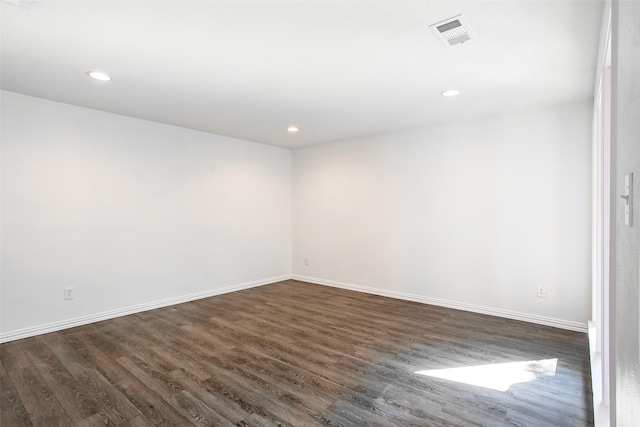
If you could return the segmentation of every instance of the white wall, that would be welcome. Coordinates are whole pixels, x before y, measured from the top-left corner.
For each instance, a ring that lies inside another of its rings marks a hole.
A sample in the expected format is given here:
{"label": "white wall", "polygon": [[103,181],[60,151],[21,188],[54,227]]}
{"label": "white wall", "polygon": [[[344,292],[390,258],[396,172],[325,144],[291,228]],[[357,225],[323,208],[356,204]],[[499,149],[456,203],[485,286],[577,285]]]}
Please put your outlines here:
{"label": "white wall", "polygon": [[[264,281],[290,274],[291,210],[291,154],[289,150],[91,110],[2,91],[2,220],[1,333],[6,334],[24,329],[231,286]],[[75,286],[75,300],[63,301],[63,287]]]}
{"label": "white wall", "polygon": [[[293,274],[313,281],[352,285],[470,305],[586,324],[590,314],[590,201],[591,131],[592,101],[560,106],[540,111],[380,135],[296,149],[293,154]],[[548,298],[536,298],[536,286],[546,286]]]}
{"label": "white wall", "polygon": [[[292,272],[303,277],[506,311],[585,324],[590,311],[590,102],[553,107],[547,110],[375,136],[294,150],[283,149],[110,114],[2,91],[2,212],[1,335],[177,298],[285,278]],[[63,287],[75,286],[75,300],[63,301]],[[539,284],[547,287],[548,297],[542,300],[534,295]]]}

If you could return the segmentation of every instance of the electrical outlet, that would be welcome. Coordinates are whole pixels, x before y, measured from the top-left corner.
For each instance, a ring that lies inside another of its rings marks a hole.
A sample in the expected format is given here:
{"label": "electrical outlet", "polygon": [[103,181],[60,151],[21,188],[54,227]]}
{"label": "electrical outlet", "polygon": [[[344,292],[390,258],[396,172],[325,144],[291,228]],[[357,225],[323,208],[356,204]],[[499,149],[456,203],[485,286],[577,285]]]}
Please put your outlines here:
{"label": "electrical outlet", "polygon": [[66,287],[64,290],[64,298],[65,300],[69,300],[74,299],[74,288],[72,287]]}
{"label": "electrical outlet", "polygon": [[537,290],[537,296],[540,298],[546,298],[546,288],[544,287],[538,287]]}
{"label": "electrical outlet", "polygon": [[304,258],[304,265],[307,265],[308,267],[309,263],[308,258]]}

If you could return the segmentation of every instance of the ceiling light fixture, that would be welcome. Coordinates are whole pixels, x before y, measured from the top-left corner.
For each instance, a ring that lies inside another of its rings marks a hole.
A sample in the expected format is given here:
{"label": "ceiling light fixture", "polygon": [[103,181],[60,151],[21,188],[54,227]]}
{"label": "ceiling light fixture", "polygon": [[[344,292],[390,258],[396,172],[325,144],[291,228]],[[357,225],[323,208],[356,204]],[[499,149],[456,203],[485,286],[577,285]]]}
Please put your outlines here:
{"label": "ceiling light fixture", "polygon": [[287,131],[291,133],[295,133],[299,131],[299,128],[295,126],[291,126],[287,128]]}
{"label": "ceiling light fixture", "polygon": [[457,96],[460,92],[457,90],[453,89],[449,89],[442,92],[441,93],[442,96],[446,97],[450,97]]}
{"label": "ceiling light fixture", "polygon": [[90,71],[86,73],[91,77],[97,80],[104,81],[110,81],[111,77],[108,75],[102,72],[98,71]]}

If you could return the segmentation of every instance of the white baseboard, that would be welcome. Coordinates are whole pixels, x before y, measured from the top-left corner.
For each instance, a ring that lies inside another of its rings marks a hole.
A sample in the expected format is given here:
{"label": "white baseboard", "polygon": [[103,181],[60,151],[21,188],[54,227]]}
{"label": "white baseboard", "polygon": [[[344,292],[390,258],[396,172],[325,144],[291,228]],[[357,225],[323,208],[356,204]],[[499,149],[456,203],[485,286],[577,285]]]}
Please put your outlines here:
{"label": "white baseboard", "polygon": [[586,324],[510,311],[432,298],[411,294],[327,280],[299,275],[284,275],[235,285],[138,305],[51,323],[8,332],[0,334],[0,343],[3,343],[105,320],[209,297],[292,279],[315,284],[328,286],[388,297],[445,307],[501,317],[586,333],[588,328]]}
{"label": "white baseboard", "polygon": [[237,291],[252,288],[290,279],[292,275],[284,275],[235,285],[234,285],[162,300],[109,311],[51,323],[0,334],[0,343],[3,343],[83,325],[114,318],[191,301]]}
{"label": "white baseboard", "polygon": [[298,280],[309,283],[334,287],[393,298],[428,304],[472,312],[500,317],[564,329],[578,332],[587,333],[587,325],[582,323],[528,314],[506,310],[432,298],[423,296],[357,285],[293,274],[290,279]]}

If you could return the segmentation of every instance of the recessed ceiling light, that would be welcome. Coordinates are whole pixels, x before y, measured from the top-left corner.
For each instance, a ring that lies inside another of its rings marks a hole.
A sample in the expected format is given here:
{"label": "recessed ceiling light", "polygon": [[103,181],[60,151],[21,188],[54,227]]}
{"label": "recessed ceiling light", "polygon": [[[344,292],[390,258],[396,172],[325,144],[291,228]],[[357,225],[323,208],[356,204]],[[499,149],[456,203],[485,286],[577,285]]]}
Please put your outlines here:
{"label": "recessed ceiling light", "polygon": [[299,131],[299,128],[295,126],[291,126],[287,128],[287,131],[291,133],[295,133]]}
{"label": "recessed ceiling light", "polygon": [[97,80],[104,81],[110,81],[111,77],[108,75],[102,72],[98,71],[90,71],[86,73],[91,77]]}
{"label": "recessed ceiling light", "polygon": [[442,96],[446,97],[450,97],[458,95],[460,92],[457,90],[453,89],[449,89],[442,92],[441,93]]}

